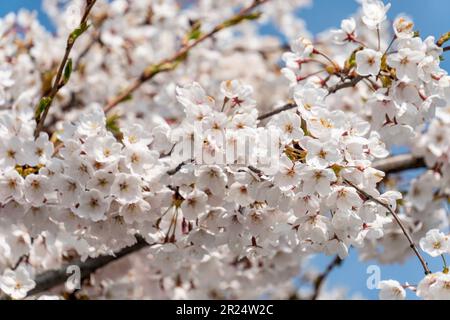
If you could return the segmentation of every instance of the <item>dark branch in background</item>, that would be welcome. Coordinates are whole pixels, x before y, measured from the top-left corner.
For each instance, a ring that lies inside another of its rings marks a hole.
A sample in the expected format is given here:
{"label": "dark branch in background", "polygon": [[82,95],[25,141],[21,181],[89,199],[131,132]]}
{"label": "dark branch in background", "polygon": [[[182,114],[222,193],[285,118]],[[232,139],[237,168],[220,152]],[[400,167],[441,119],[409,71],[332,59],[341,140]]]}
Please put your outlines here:
{"label": "dark branch in background", "polygon": [[332,94],[342,89],[346,88],[353,87],[359,82],[363,79],[365,78],[365,77],[357,75],[349,81],[345,81],[341,83],[339,83],[329,88],[328,89],[329,94]]}
{"label": "dark branch in background", "polygon": [[246,20],[250,20],[258,18],[260,14],[250,14],[257,7],[269,1],[270,0],[254,0],[252,4],[242,9],[232,17],[217,25],[210,31],[200,36],[195,40],[192,43],[183,45],[180,50],[176,52],[173,56],[163,60],[146,68],[136,80],[115,97],[110,100],[104,108],[105,114],[122,102],[128,99],[134,91],[141,87],[142,84],[156,76],[157,74],[174,70],[178,65],[186,59],[188,53],[191,49],[222,30],[240,23]]}
{"label": "dark branch in background", "polygon": [[[358,75],[350,80],[351,81],[344,81],[333,86],[328,88],[328,94],[332,94],[335,93],[340,90],[346,88],[353,87],[362,80],[367,77],[363,77]],[[290,102],[276,109],[265,114],[260,115],[257,120],[263,120],[267,118],[271,117],[279,113],[292,109],[296,108],[297,106],[295,102]]]}
{"label": "dark branch in background", "polygon": [[44,123],[54,99],[61,88],[66,84],[69,79],[71,71],[71,59],[69,62],[69,57],[76,40],[88,27],[87,22],[89,14],[96,2],[96,0],[86,0],[86,6],[78,28],[71,32],[68,37],[64,56],[60,64],[49,95],[41,98],[36,110],[35,119],[37,124],[34,135],[36,139],[44,128]]}
{"label": "dark branch in background", "polygon": [[411,236],[396,213],[388,204],[383,202],[372,196],[349,181],[345,180],[346,183],[356,189],[360,195],[362,195],[365,199],[376,203],[380,205],[389,211],[389,213],[393,216],[409,243],[411,248],[419,260],[423,268],[426,275],[431,273],[426,262],[418,250]]}
{"label": "dark branch in background", "polygon": [[402,154],[373,162],[372,166],[375,168],[384,172],[387,174],[396,173],[406,170],[414,169],[418,168],[427,167],[423,159],[424,158],[419,158],[414,156],[410,154]]}
{"label": "dark branch in background", "polygon": [[265,114],[260,115],[257,119],[259,120],[263,120],[267,118],[271,117],[279,113],[292,109],[297,107],[297,106],[293,101],[292,103],[288,103],[272,111]]}
{"label": "dark branch in background", "polygon": [[322,273],[314,280],[313,287],[314,290],[312,296],[311,295],[311,300],[317,300],[321,290],[321,288],[325,280],[329,275],[336,267],[340,266],[343,260],[338,256],[336,256],[326,268],[323,273]]}
{"label": "dark branch in background", "polygon": [[38,275],[35,279],[36,285],[27,295],[35,295],[53,288],[66,282],[68,278],[67,269],[70,266],[75,265],[79,267],[81,272],[81,279],[86,279],[97,270],[110,263],[128,255],[141,249],[156,244],[148,244],[142,237],[137,237],[137,241],[134,245],[124,248],[112,256],[104,255],[106,256],[100,256],[96,258],[90,258],[83,262],[81,260],[77,260],[70,263],[57,270],[50,270]]}

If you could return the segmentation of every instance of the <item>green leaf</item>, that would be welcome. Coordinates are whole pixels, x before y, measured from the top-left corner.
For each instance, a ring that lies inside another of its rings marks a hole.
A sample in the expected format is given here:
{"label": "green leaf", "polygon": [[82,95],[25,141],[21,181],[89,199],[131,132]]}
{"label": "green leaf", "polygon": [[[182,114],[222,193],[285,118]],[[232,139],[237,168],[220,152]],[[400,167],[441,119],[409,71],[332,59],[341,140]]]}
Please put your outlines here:
{"label": "green leaf", "polygon": [[83,22],[79,27],[72,31],[70,35],[69,36],[68,43],[72,45],[80,35],[81,35],[88,29],[90,25],[87,24],[87,22]]}
{"label": "green leaf", "polygon": [[356,66],[356,53],[361,50],[363,50],[363,47],[360,46],[352,52],[348,59],[346,60],[345,65],[345,69],[350,70],[351,68]]}
{"label": "green leaf", "polygon": [[50,97],[43,97],[40,101],[36,109],[35,114],[35,118],[38,119],[44,110],[48,107],[52,100]]}
{"label": "green leaf", "polygon": [[201,28],[201,22],[199,21],[195,21],[192,26],[190,31],[189,32],[186,37],[187,40],[194,40],[198,39],[202,35]]}
{"label": "green leaf", "polygon": [[122,134],[119,126],[119,122],[120,116],[116,114],[115,114],[108,116],[106,120],[106,129],[112,133],[117,138],[121,138]]}
{"label": "green leaf", "polygon": [[72,72],[72,60],[70,57],[66,64],[64,71],[64,77],[63,79],[65,85],[69,80]]}

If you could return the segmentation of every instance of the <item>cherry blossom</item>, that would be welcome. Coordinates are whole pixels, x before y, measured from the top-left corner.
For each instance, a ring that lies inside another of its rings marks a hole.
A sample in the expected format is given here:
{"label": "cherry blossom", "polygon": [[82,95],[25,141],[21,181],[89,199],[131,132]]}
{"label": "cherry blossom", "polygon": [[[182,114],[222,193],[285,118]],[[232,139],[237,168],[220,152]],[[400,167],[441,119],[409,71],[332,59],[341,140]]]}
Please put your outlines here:
{"label": "cherry blossom", "polygon": [[[411,277],[412,285],[388,279],[379,283],[380,299],[405,299],[409,290],[424,299],[449,299],[449,274],[445,259],[449,252],[447,203],[450,191],[450,77],[440,64],[446,53],[445,38],[422,37],[409,17],[402,15],[390,21],[390,4],[377,0],[360,0],[361,9],[341,22],[340,28],[313,35],[295,13],[310,1],[197,1],[185,7],[174,1],[93,1],[76,16],[66,2],[47,0],[44,5],[58,32],[48,32],[31,13],[24,11],[1,18],[0,122],[0,290],[13,299],[64,299],[66,295],[58,277],[50,277],[68,264],[101,263],[98,269],[74,296],[95,299],[225,299],[346,297],[339,289],[322,286],[312,293],[307,290],[320,279],[308,263],[313,255],[335,256],[329,271],[352,251],[361,260],[371,260],[380,265],[401,263],[414,256],[426,274],[423,279]],[[89,28],[73,39],[73,25],[84,19]],[[266,23],[277,26],[281,38],[260,31]],[[40,274],[49,274],[52,288],[43,290]],[[397,145],[405,146],[407,154],[395,155]],[[442,269],[426,262],[435,256]],[[57,45],[68,40],[75,42],[68,48]],[[292,285],[294,277],[302,280],[298,288]],[[118,260],[123,252],[130,254]]]}
{"label": "cherry blossom", "polygon": [[28,291],[29,291],[35,287],[35,282],[32,280],[31,275],[28,270],[23,267],[20,267],[14,271],[10,269],[6,269],[0,279],[0,286],[1,290],[10,296],[14,299],[22,299],[26,297]]}

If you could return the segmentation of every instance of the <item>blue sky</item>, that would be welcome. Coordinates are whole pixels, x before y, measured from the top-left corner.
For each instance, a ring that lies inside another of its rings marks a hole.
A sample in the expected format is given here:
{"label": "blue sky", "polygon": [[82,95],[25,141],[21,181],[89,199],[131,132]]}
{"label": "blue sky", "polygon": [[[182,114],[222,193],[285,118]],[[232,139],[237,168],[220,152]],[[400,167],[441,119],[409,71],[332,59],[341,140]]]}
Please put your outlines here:
{"label": "blue sky", "polygon": [[[401,13],[406,13],[414,19],[416,30],[420,30],[421,36],[433,35],[437,37],[450,30],[450,2],[446,0],[391,0],[392,7],[389,12],[390,19]],[[313,33],[317,33],[331,27],[338,27],[342,19],[347,17],[357,10],[358,4],[353,0],[315,0],[310,8],[302,10],[299,14],[306,22],[309,30]],[[350,294],[360,293],[365,297],[370,299],[377,298],[378,294],[377,290],[369,290],[366,285],[367,276],[366,269],[374,262],[363,263],[359,262],[355,250],[352,250],[350,255],[339,268],[333,271],[326,284],[328,287],[339,286],[347,287]],[[394,279],[404,282],[415,284],[423,278],[423,272],[417,260],[412,256],[404,265],[381,266],[381,279]],[[41,0],[18,0],[10,1],[2,0],[0,6],[0,17],[11,11],[16,11],[21,8],[26,8],[38,11],[40,19],[46,26],[50,26],[45,14],[40,10]],[[330,257],[317,256],[313,261],[319,270],[323,270],[330,261]],[[436,271],[442,268],[441,260],[426,257],[432,270]],[[442,65],[446,70],[450,70],[450,53]],[[407,296],[413,298],[412,293]]]}

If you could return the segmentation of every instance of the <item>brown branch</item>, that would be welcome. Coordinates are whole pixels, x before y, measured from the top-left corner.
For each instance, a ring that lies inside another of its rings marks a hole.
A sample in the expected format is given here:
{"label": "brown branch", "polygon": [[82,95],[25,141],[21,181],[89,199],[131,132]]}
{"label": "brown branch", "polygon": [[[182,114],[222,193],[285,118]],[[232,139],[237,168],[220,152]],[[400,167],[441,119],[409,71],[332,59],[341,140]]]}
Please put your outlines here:
{"label": "brown branch", "polygon": [[328,89],[328,94],[332,94],[342,89],[346,88],[353,87],[359,82],[363,79],[365,78],[365,77],[358,75],[354,77],[353,77],[350,81],[339,83],[329,88]]}
{"label": "brown branch", "polygon": [[[29,294],[36,294],[50,289],[65,282],[67,278],[66,270],[69,265],[79,265],[83,279],[97,270],[118,259],[141,249],[149,245],[140,237],[136,244],[121,250],[112,256],[103,256],[89,259],[84,262],[78,260],[69,264],[58,270],[48,271],[41,274],[36,277],[36,286]],[[415,158],[411,155],[401,155],[374,162],[374,167],[388,173],[396,172],[416,167],[416,165],[423,160]],[[312,298],[317,298],[322,283],[333,268],[340,264],[337,257],[327,268],[325,272],[315,280],[314,287],[316,287]],[[169,176],[177,172],[190,161],[184,161],[173,169],[168,171]],[[392,212],[389,207],[375,199],[375,201]],[[370,196],[363,193],[365,197],[369,198]],[[392,216],[396,217],[395,212]]]}
{"label": "brown branch", "polygon": [[[55,97],[60,89],[65,85],[65,81],[62,78],[64,70],[69,59],[70,54],[78,36],[74,36],[73,32],[69,34],[67,39],[65,52],[62,61],[61,61],[52,87],[49,95],[42,97],[39,103],[35,118],[37,124],[34,135],[36,139],[43,129],[45,120],[48,114],[50,108]],[[87,24],[87,20],[90,12],[97,0],[86,0],[86,5],[85,9],[79,25],[79,29],[86,28]],[[44,98],[48,101],[45,106],[45,110],[39,110],[41,104]]]}
{"label": "brown branch", "polygon": [[286,111],[297,107],[296,103],[294,102],[290,102],[272,111],[265,114],[260,115],[257,119],[259,120],[263,120],[265,119],[273,116],[284,111]]}
{"label": "brown branch", "polygon": [[180,163],[174,168],[168,171],[167,172],[168,175],[174,175],[179,171],[186,165],[192,162],[193,160],[191,159],[189,160],[187,160]]}
{"label": "brown branch", "polygon": [[100,256],[96,258],[90,258],[83,262],[80,259],[67,264],[59,269],[47,271],[36,276],[35,281],[36,285],[32,290],[28,292],[28,295],[35,295],[53,288],[66,282],[68,278],[67,269],[70,266],[77,265],[80,269],[81,280],[85,279],[97,270],[112,262],[124,257],[143,248],[157,244],[155,243],[149,244],[142,237],[137,237],[137,241],[134,245],[124,248],[113,255]]}
{"label": "brown branch", "polygon": [[270,0],[254,0],[252,4],[242,9],[232,17],[217,25],[210,31],[202,35],[192,42],[184,45],[174,55],[148,67],[142,72],[140,76],[136,79],[124,90],[119,94],[110,100],[104,108],[105,113],[109,112],[112,109],[123,101],[127,100],[130,95],[139,88],[142,84],[156,76],[157,74],[174,70],[179,64],[185,60],[188,53],[191,49],[222,30],[240,23],[245,20],[253,19],[258,17],[258,15],[254,16],[250,16],[250,14],[255,8]]}
{"label": "brown branch", "polygon": [[310,299],[313,300],[317,300],[321,290],[321,288],[325,280],[329,275],[336,267],[340,266],[343,260],[338,256],[336,256],[326,268],[323,273],[320,274],[314,281],[313,286],[314,290],[312,295]]}
{"label": "brown branch", "polygon": [[426,165],[423,158],[416,157],[411,154],[403,154],[399,155],[390,157],[380,160],[373,162],[372,167],[373,167],[386,173],[386,174],[397,173],[406,170],[414,169],[424,167],[426,167]]}
{"label": "brown branch", "polygon": [[442,47],[444,43],[448,41],[450,38],[450,32],[448,32],[444,34],[437,40],[436,45],[440,47]]}
{"label": "brown branch", "polygon": [[346,183],[356,189],[360,195],[371,201],[380,205],[389,211],[389,212],[394,218],[401,229],[403,233],[407,239],[410,245],[410,247],[416,255],[422,266],[426,275],[431,273],[425,260],[420,253],[417,248],[411,236],[397,214],[388,204],[383,202],[372,196],[363,190],[359,188],[351,182],[347,180],[345,180]]}

